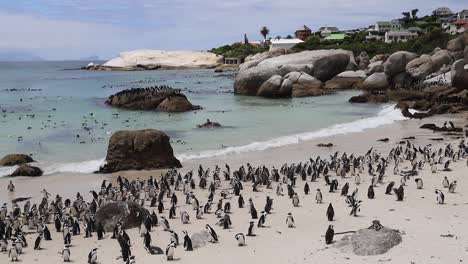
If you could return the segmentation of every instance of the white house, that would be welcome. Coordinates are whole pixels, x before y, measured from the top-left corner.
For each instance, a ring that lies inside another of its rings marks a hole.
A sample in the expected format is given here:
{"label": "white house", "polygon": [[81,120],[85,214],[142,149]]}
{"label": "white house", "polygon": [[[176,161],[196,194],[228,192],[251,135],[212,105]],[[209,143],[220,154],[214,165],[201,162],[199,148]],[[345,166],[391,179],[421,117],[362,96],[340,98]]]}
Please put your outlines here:
{"label": "white house", "polygon": [[468,20],[466,20],[460,19],[449,24],[447,28],[447,32],[451,34],[463,33],[464,31],[468,29]]}
{"label": "white house", "polygon": [[331,26],[324,26],[319,29],[320,33],[323,36],[321,37],[326,37],[332,34],[334,34],[339,33],[339,29],[337,27]]}
{"label": "white house", "polygon": [[296,45],[305,41],[295,38],[292,39],[271,39],[270,50],[275,49],[290,49]]}
{"label": "white house", "polygon": [[389,31],[385,33],[385,43],[402,42],[407,42],[407,41],[418,37],[418,35],[417,33],[413,33],[406,31]]}
{"label": "white house", "polygon": [[433,15],[441,17],[448,16],[453,14],[451,10],[447,7],[440,7],[438,8],[433,11]]}

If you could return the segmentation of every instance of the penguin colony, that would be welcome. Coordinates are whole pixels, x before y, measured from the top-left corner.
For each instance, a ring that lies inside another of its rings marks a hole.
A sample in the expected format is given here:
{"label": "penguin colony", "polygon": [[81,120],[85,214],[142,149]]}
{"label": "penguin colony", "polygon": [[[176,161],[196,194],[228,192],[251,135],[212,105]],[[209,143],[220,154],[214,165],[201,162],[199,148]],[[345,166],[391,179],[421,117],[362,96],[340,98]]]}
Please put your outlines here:
{"label": "penguin colony", "polygon": [[[138,179],[131,182],[127,179],[119,176],[115,185],[104,180],[99,191],[90,191],[90,201],[86,201],[79,192],[73,201],[56,195],[54,200],[44,188],[41,203],[32,205],[28,199],[21,208],[15,201],[9,206],[5,203],[0,209],[0,251],[7,252],[6,256],[0,255],[3,264],[7,257],[11,262],[20,261],[23,254],[34,254],[28,249],[39,250],[59,250],[64,262],[73,261],[73,241],[75,236],[82,236],[90,240],[114,239],[120,248],[121,256],[117,257],[123,263],[137,263],[138,256],[132,255],[132,247],[141,246],[140,242],[132,244],[132,240],[143,240],[142,245],[147,253],[153,255],[164,255],[167,261],[176,260],[178,247],[182,244],[183,250],[190,251],[194,249],[189,230],[192,221],[202,221],[210,214],[218,220],[215,224],[204,224],[209,237],[209,242],[218,243],[221,239],[230,241],[241,247],[248,246],[248,239],[255,239],[255,229],[275,225],[280,223],[269,223],[269,214],[274,213],[273,198],[266,196],[265,204],[259,214],[251,197],[245,202],[243,195],[253,194],[243,190],[250,187],[253,193],[261,192],[263,188],[276,190],[277,199],[291,199],[291,209],[302,206],[297,192],[302,189],[306,196],[313,187],[316,191],[312,196],[317,204],[323,203],[326,198],[321,189],[328,189],[329,195],[341,195],[345,204],[349,207],[348,216],[358,216],[365,203],[359,197],[359,188],[349,190],[349,180],[353,181],[358,188],[364,181],[371,184],[361,187],[367,191],[367,199],[375,199],[383,195],[394,195],[397,202],[404,202],[406,189],[417,191],[424,188],[423,178],[418,177],[420,170],[427,169],[435,173],[440,170],[449,171],[451,163],[466,160],[468,145],[463,140],[456,146],[449,144],[442,148],[434,149],[430,145],[418,148],[408,141],[391,149],[387,156],[383,156],[372,148],[363,156],[334,153],[328,160],[320,157],[296,164],[284,164],[279,170],[274,167],[270,169],[264,166],[253,167],[248,163],[233,172],[227,164],[223,171],[216,165],[213,171],[199,166],[196,178],[192,170],[183,176],[180,172],[174,169],[161,176],[158,180],[151,177],[145,180]],[[139,230],[140,238],[130,238],[120,221],[115,227],[112,234],[106,234],[102,223],[96,222],[95,214],[102,206],[117,201],[135,202],[153,211],[146,219],[142,219]],[[231,202],[240,209],[240,213],[249,214],[251,219],[244,232],[231,234],[221,231],[229,228],[236,223],[231,219]],[[434,204],[443,205],[452,193],[456,192],[457,182],[444,177],[439,188],[434,190],[435,194]],[[165,247],[161,248],[152,244],[152,234],[157,228],[170,234],[170,239]],[[333,222],[336,214],[342,215],[344,212],[336,212],[331,202],[324,211],[324,221]],[[89,264],[97,263],[99,258],[99,248],[89,247],[87,259]],[[324,244],[334,243],[335,226],[330,224],[324,234]],[[297,224],[293,215],[290,211],[284,218],[286,228],[295,228]],[[46,242],[53,239],[63,240],[63,249],[49,249]],[[179,230],[183,236],[180,240],[179,233],[170,226],[178,217],[186,230]],[[180,196],[185,197],[185,207],[193,210],[177,212]],[[200,189],[207,197],[195,196],[194,189]],[[15,185],[10,182],[6,191],[15,192]],[[400,166],[405,162],[410,163],[410,168],[406,170]],[[345,182],[339,192],[340,182]],[[34,241],[33,246],[29,245],[28,241]],[[413,182],[415,186],[407,186]]]}

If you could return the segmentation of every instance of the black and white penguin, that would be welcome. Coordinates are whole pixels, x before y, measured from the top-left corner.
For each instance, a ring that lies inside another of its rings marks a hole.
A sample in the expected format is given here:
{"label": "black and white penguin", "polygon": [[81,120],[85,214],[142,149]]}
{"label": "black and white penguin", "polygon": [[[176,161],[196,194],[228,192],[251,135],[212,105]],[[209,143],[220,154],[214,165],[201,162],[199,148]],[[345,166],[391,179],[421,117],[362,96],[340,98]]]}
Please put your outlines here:
{"label": "black and white penguin", "polygon": [[317,189],[316,191],[316,195],[315,200],[316,198],[316,203],[322,203],[323,197],[320,189]]}
{"label": "black and white penguin", "polygon": [[449,188],[449,192],[451,193],[455,193],[455,192],[457,185],[457,181],[452,181],[454,182],[450,183]]}
{"label": "black and white penguin", "polygon": [[171,230],[170,233],[170,240],[171,242],[175,242],[177,246],[178,244],[179,246],[179,238],[178,234],[174,231]]}
{"label": "black and white penguin", "polygon": [[18,256],[19,254],[16,248],[17,247],[12,246],[9,251],[8,254],[8,256],[11,262],[16,261],[18,261]]}
{"label": "black and white penguin", "polygon": [[262,210],[261,215],[258,221],[257,226],[258,227],[264,227],[265,221],[266,223],[266,219],[267,213],[263,211]]}
{"label": "black and white penguin", "polygon": [[218,236],[214,229],[208,224],[205,225],[207,226],[205,226],[209,233],[211,237],[212,238],[210,242],[214,243],[218,242]]}
{"label": "black and white penguin", "polygon": [[161,216],[161,223],[163,227],[163,230],[166,231],[170,231],[170,225],[167,219],[163,216]]}
{"label": "black and white penguin", "polygon": [[255,223],[256,222],[252,221],[249,224],[248,233],[247,231],[247,236],[256,236],[253,231],[254,231]]}
{"label": "black and white penguin", "polygon": [[189,214],[185,211],[184,211],[180,213],[180,216],[182,224],[188,224],[190,222],[190,218]]}
{"label": "black and white penguin", "polygon": [[326,232],[325,236],[325,240],[326,244],[331,244],[333,242],[334,234],[335,233],[334,230],[333,225],[329,225],[329,226]]}
{"label": "black and white penguin", "polygon": [[394,188],[395,183],[396,182],[392,181],[387,185],[385,193],[387,195],[391,195],[391,194],[393,190],[393,186]]}
{"label": "black and white penguin", "polygon": [[444,188],[449,188],[450,184],[448,178],[446,177],[445,176],[442,182],[443,189]]}
{"label": "black and white penguin", "polygon": [[436,195],[436,199],[438,203],[439,204],[444,204],[445,200],[445,196],[441,190],[437,189],[436,188],[435,192],[437,196]]}
{"label": "black and white penguin", "polygon": [[238,206],[239,208],[243,208],[245,203],[243,196],[240,194],[239,193],[238,202]]}
{"label": "black and white penguin", "polygon": [[10,181],[7,187],[7,190],[10,192],[14,192],[15,191],[15,187],[13,183],[11,182],[13,181]]}
{"label": "black and white penguin", "polygon": [[44,225],[42,229],[42,232],[44,236],[44,240],[48,241],[52,240],[50,231],[47,226],[48,225]]}
{"label": "black and white penguin", "polygon": [[368,191],[367,195],[369,199],[373,199],[375,198],[375,194],[373,185],[371,184],[368,189]]}
{"label": "black and white penguin", "polygon": [[341,196],[346,196],[348,194],[349,188],[349,183],[345,183],[345,185],[343,185],[341,192]]}
{"label": "black and white penguin", "polygon": [[62,257],[64,261],[64,262],[68,262],[70,261],[71,253],[70,249],[68,245],[65,245],[62,251]]}
{"label": "black and white penguin", "polygon": [[235,235],[235,239],[237,240],[238,244],[238,246],[245,246],[245,237],[243,233],[239,233]]}
{"label": "black and white penguin", "polygon": [[41,232],[36,239],[35,242],[34,246],[34,250],[40,250],[41,248],[41,244],[43,236],[43,235]]}
{"label": "black and white penguin", "polygon": [[184,243],[183,245],[187,252],[188,251],[193,251],[192,241],[190,237],[188,235],[187,231],[183,231],[184,235]]}
{"label": "black and white penguin", "polygon": [[403,185],[399,185],[401,186],[398,188],[394,188],[393,190],[397,197],[397,201],[403,201],[404,197],[404,189]]}
{"label": "black and white penguin", "polygon": [[2,252],[7,251],[8,245],[8,241],[6,239],[2,238],[0,238],[0,252]]}
{"label": "black and white penguin", "polygon": [[95,248],[91,250],[88,255],[88,263],[91,264],[95,264],[97,260],[97,248]]}
{"label": "black and white penguin", "polygon": [[60,216],[57,212],[57,214],[55,214],[54,219],[54,221],[56,232],[61,232],[61,229],[62,225],[60,220]]}
{"label": "black and white penguin", "polygon": [[177,245],[173,242],[171,242],[166,248],[165,255],[166,253],[166,259],[169,261],[173,260],[174,258],[175,249]]}
{"label": "black and white penguin", "polygon": [[298,207],[300,202],[299,197],[297,193],[295,193],[292,198],[292,202],[294,207]]}
{"label": "black and white penguin", "polygon": [[127,262],[125,263],[128,264],[136,264],[136,261],[135,256],[130,256]]}
{"label": "black and white penguin", "polygon": [[326,213],[328,221],[333,221],[335,213],[334,214],[334,209],[332,205],[332,203],[330,203],[327,209],[327,212]]}
{"label": "black and white penguin", "polygon": [[105,233],[105,231],[102,225],[102,223],[98,223],[96,230],[97,236],[98,236],[98,240],[102,240]]}
{"label": "black and white penguin", "polygon": [[286,223],[289,229],[290,228],[294,228],[295,226],[294,217],[293,219],[292,213],[289,212],[286,219]]}
{"label": "black and white penguin", "polygon": [[420,178],[416,178],[415,180],[417,189],[422,189],[423,187],[423,180]]}
{"label": "black and white penguin", "polygon": [[305,195],[308,195],[310,191],[310,188],[307,182],[306,182],[304,186],[304,191]]}

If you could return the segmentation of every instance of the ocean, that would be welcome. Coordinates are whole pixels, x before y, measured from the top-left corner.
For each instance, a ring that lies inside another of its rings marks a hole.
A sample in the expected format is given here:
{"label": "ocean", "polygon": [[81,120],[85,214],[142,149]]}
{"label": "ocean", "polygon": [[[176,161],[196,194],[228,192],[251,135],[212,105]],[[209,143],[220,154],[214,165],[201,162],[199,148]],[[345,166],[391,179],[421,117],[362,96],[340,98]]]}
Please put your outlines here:
{"label": "ocean", "polygon": [[[356,132],[404,119],[392,105],[354,104],[347,103],[350,97],[359,93],[358,91],[343,91],[330,95],[318,97],[283,99],[271,99],[233,95],[234,74],[229,72],[215,73],[211,70],[185,70],[129,72],[73,70],[87,63],[81,61],[65,61],[61,62],[0,62],[0,156],[12,153],[23,153],[32,155],[46,174],[61,172],[76,172],[89,173],[95,171],[104,161],[108,141],[113,131],[153,128],[164,131],[169,135],[176,155],[182,161],[197,158],[206,158],[268,149],[332,135]],[[203,110],[185,113],[144,112],[124,110],[110,107],[104,104],[105,98],[125,88],[165,85],[181,89],[193,104],[202,106]],[[219,129],[201,129],[196,127],[207,119],[221,123],[223,127]],[[15,168],[0,168],[0,176],[9,174]]]}

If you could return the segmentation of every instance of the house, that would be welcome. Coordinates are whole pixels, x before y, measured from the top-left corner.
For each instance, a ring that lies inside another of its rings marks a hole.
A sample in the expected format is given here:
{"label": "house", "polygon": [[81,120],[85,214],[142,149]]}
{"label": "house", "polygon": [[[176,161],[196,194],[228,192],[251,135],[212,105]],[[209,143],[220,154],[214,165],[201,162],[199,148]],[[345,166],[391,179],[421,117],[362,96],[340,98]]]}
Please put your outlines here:
{"label": "house", "polygon": [[396,31],[401,29],[402,25],[402,21],[399,19],[394,19],[390,21],[391,25],[391,30]]}
{"label": "house", "polygon": [[348,36],[345,34],[331,34],[329,35],[322,40],[331,41],[342,41]]}
{"label": "house", "polygon": [[444,17],[452,15],[454,13],[447,7],[440,7],[436,9],[432,12],[434,16],[440,17]]}
{"label": "house", "polygon": [[296,45],[303,42],[305,42],[300,39],[297,38],[293,39],[272,39],[271,42],[270,46],[270,50],[275,49],[290,49]]}
{"label": "house", "polygon": [[408,32],[413,33],[419,34],[424,33],[424,30],[419,27],[409,27],[407,30]]}
{"label": "house", "polygon": [[377,35],[375,35],[370,32],[369,33],[365,38],[367,42],[375,41],[379,41],[383,39],[383,36]]}
{"label": "house", "polygon": [[391,30],[392,26],[391,22],[387,21],[380,21],[376,23],[375,27],[375,31],[380,32],[386,32]]}
{"label": "house", "polygon": [[309,28],[305,25],[303,25],[303,26],[296,30],[295,33],[295,37],[298,39],[305,41],[308,37],[312,35],[312,32],[310,28]]}
{"label": "house", "polygon": [[449,25],[446,31],[451,34],[463,33],[464,31],[468,29],[468,19],[465,20],[461,19],[460,19],[449,24]]}
{"label": "house", "polygon": [[465,9],[458,13],[458,19],[461,20],[468,20],[468,9]]}
{"label": "house", "polygon": [[385,33],[385,43],[402,42],[407,42],[407,41],[418,37],[418,34],[416,33],[412,33],[408,31],[389,31]]}
{"label": "house", "polygon": [[242,59],[240,58],[224,58],[224,64],[229,65],[240,65],[242,63]]}
{"label": "house", "polygon": [[321,36],[324,37],[328,36],[332,34],[339,33],[339,29],[337,27],[331,26],[324,26],[319,29]]}

